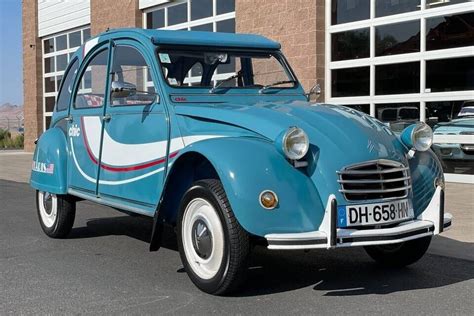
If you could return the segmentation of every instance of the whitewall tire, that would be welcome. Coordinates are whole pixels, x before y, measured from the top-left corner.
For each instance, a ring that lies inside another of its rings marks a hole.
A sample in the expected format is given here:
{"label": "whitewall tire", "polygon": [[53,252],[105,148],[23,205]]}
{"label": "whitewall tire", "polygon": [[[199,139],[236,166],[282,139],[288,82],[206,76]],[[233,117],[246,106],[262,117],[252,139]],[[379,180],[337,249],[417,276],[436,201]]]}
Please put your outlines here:
{"label": "whitewall tire", "polygon": [[183,265],[193,283],[202,290],[212,294],[221,295],[235,290],[244,281],[247,268],[247,259],[250,247],[248,235],[243,229],[235,218],[220,181],[212,179],[198,181],[185,193],[181,202],[177,225],[178,235],[178,245]]}
{"label": "whitewall tire", "polygon": [[42,191],[36,191],[36,203],[38,216],[42,229],[49,237],[56,238],[63,238],[67,236],[71,230],[75,219],[75,201],[70,196],[64,195],[58,195]]}

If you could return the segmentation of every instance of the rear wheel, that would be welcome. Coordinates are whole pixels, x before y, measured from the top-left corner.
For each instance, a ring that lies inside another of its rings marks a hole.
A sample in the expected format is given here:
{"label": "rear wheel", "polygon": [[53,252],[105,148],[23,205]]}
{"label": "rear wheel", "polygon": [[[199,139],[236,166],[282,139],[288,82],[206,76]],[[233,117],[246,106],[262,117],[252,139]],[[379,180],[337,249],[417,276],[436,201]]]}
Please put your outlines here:
{"label": "rear wheel", "polygon": [[403,267],[414,263],[421,259],[426,252],[431,242],[431,236],[425,237],[400,243],[374,246],[368,246],[364,247],[369,256],[377,262],[385,266],[396,267]]}
{"label": "rear wheel", "polygon": [[42,191],[37,191],[36,198],[37,211],[41,227],[47,236],[54,238],[63,238],[67,236],[71,230],[75,219],[75,203],[69,195],[58,195]]}
{"label": "rear wheel", "polygon": [[247,259],[250,248],[248,235],[239,224],[234,215],[220,181],[212,179],[196,181],[185,194],[181,203],[178,221],[178,246],[183,265],[193,283],[202,290],[208,293],[220,295],[236,290],[240,284],[244,281],[247,268]]}

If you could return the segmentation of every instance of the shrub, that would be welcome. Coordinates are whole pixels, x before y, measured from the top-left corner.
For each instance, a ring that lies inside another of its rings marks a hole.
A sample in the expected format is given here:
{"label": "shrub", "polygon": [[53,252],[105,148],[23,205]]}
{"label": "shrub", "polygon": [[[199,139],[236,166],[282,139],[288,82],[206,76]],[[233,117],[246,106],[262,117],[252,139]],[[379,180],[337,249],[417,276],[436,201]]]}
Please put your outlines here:
{"label": "shrub", "polygon": [[0,149],[14,148],[18,149],[23,148],[24,144],[24,135],[20,134],[13,137],[13,139],[11,133],[7,130],[0,129]]}

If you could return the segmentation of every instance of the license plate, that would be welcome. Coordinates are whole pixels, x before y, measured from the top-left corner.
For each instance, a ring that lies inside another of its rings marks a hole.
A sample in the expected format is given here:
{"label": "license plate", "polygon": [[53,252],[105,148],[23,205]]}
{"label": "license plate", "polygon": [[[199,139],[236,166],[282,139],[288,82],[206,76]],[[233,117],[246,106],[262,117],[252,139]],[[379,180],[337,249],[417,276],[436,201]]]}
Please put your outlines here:
{"label": "license plate", "polygon": [[338,206],[338,215],[339,227],[388,224],[389,223],[397,222],[412,218],[414,217],[413,208],[409,199],[408,199],[379,203],[356,205],[346,205]]}

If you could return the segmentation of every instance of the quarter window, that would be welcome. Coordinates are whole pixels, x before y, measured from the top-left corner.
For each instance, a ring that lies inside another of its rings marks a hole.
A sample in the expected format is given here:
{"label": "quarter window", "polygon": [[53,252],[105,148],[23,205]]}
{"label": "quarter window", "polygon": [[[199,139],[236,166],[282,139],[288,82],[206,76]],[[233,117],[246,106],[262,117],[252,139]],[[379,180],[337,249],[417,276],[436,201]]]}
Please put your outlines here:
{"label": "quarter window", "polygon": [[43,102],[43,123],[44,129],[48,127],[47,122],[52,114],[56,102],[55,101],[58,95],[60,84],[63,79],[64,72],[69,64],[72,60],[72,57],[79,46],[90,37],[90,30],[88,27],[79,29],[54,35],[46,38],[42,38],[43,48],[43,53],[42,57],[43,63],[43,73],[42,77],[43,81],[43,94],[42,98]]}
{"label": "quarter window", "polygon": [[57,111],[62,111],[67,109],[72,90],[72,86],[78,69],[78,60],[76,59],[69,69],[65,77],[63,85],[61,90],[59,93],[57,103]]}

